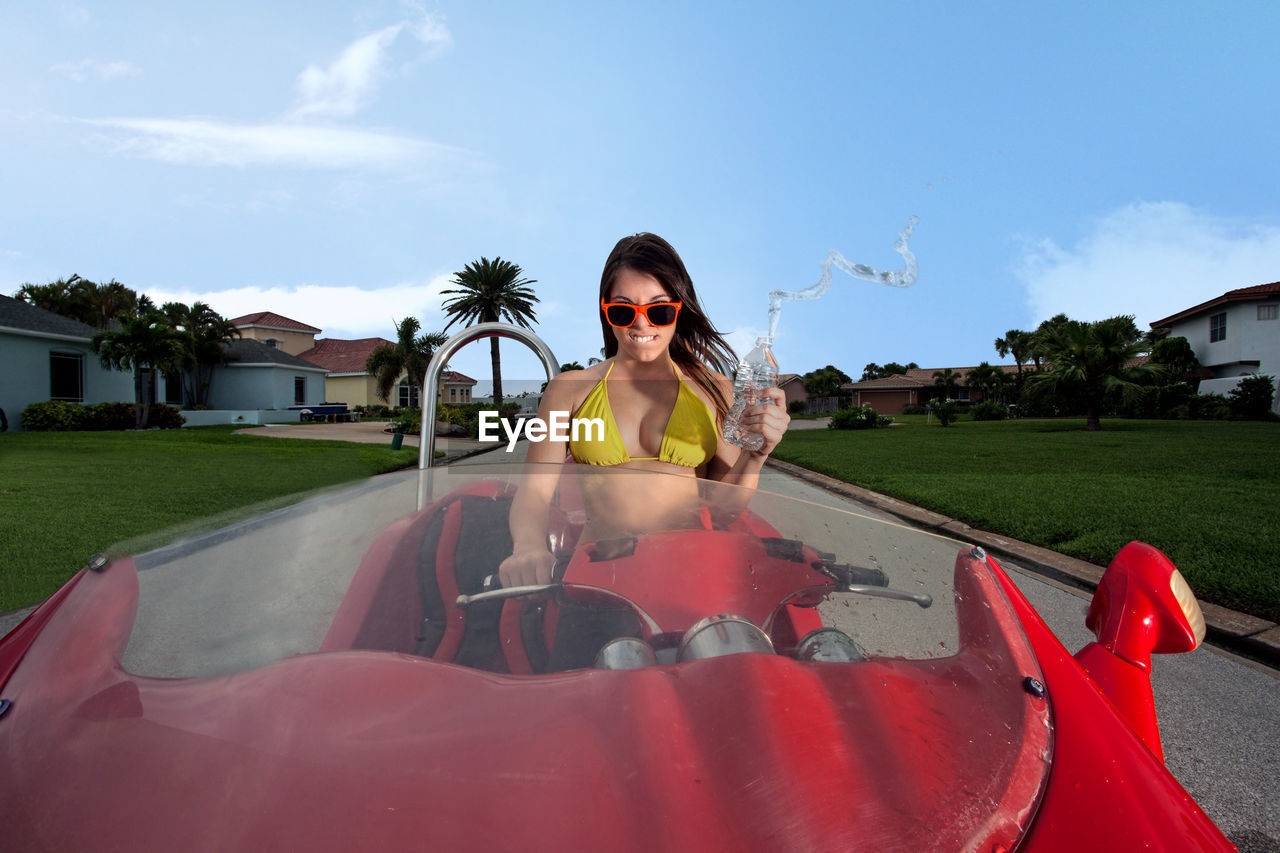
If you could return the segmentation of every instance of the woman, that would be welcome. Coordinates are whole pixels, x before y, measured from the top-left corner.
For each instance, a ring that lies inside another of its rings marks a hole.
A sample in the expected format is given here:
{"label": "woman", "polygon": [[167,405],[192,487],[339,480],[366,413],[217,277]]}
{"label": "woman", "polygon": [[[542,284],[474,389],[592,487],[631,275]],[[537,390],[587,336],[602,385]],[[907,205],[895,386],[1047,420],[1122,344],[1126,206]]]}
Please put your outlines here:
{"label": "woman", "polygon": [[[563,372],[547,385],[538,415],[548,421],[552,412],[569,412],[577,419],[599,418],[604,424],[603,434],[575,440],[531,442],[527,458],[531,462],[563,462],[567,453],[584,465],[613,466],[672,475],[659,478],[604,476],[579,478],[589,519],[582,541],[623,536],[630,532],[698,526],[698,477],[755,488],[765,460],[784,435],[789,421],[783,392],[774,386],[761,393],[773,402],[748,408],[742,420],[746,429],[763,435],[762,448],[747,452],[722,440],[720,427],[732,403],[732,380],[708,368],[706,361],[735,362],[731,349],[702,312],[686,267],[670,244],[656,235],[643,233],[620,239],[607,260],[601,277],[599,309],[607,359],[584,370]],[[547,544],[547,517],[559,474],[530,474],[519,490],[511,508],[512,555],[501,564],[499,575],[504,587],[549,582],[554,561]]]}

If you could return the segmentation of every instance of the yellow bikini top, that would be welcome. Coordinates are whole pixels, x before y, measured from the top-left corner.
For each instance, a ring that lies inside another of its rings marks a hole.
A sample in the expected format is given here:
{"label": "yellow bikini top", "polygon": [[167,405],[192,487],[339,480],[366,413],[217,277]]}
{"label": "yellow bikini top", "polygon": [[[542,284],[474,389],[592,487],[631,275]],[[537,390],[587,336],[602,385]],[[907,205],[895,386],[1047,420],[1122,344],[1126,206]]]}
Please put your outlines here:
{"label": "yellow bikini top", "polygon": [[[606,466],[638,460],[656,460],[687,467],[697,467],[713,457],[718,444],[718,433],[714,411],[680,379],[677,398],[664,430],[658,457],[630,457],[620,436],[608,397],[607,382],[613,366],[611,362],[604,377],[593,388],[573,416],[580,419],[601,418],[604,423],[603,440],[569,440],[569,451],[576,462]],[[672,366],[678,380],[679,374],[673,361]],[[590,430],[583,430],[589,436],[593,435]]]}

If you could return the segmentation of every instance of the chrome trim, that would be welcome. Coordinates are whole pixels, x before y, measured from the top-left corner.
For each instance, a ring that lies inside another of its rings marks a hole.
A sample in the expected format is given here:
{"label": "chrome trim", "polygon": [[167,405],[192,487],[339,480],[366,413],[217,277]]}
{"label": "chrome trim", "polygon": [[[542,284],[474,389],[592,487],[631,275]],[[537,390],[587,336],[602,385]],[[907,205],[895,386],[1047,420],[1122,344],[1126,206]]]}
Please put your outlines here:
{"label": "chrome trim", "polygon": [[643,640],[632,637],[621,637],[608,642],[598,653],[593,666],[598,669],[615,670],[635,670],[657,665],[657,658],[654,649]]}
{"label": "chrome trim", "polygon": [[434,457],[434,415],[440,375],[444,366],[457,350],[466,344],[481,338],[494,337],[510,338],[521,342],[533,349],[543,363],[549,380],[559,373],[559,364],[546,344],[533,332],[512,324],[494,322],[478,324],[462,330],[450,338],[435,352],[428,367],[420,400],[423,414],[420,447],[419,469],[431,468]]}
{"label": "chrome trim", "polygon": [[751,652],[773,654],[774,648],[769,636],[759,627],[744,617],[732,614],[718,614],[702,619],[686,631],[679,645],[678,660],[682,662],[726,655]]}
{"label": "chrome trim", "polygon": [[798,660],[824,662],[860,662],[865,660],[865,656],[853,640],[837,628],[831,627],[822,627],[809,632],[796,647],[795,656]]}

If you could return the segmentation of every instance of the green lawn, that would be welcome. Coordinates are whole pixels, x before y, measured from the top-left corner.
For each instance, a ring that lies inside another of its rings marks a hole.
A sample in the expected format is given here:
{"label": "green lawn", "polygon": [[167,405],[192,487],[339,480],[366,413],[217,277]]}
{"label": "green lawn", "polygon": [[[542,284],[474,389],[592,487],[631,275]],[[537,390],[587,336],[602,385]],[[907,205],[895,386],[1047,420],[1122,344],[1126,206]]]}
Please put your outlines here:
{"label": "green lawn", "polygon": [[1201,598],[1280,622],[1280,424],[1247,422],[1104,420],[1102,432],[1085,433],[1082,420],[960,421],[945,429],[920,417],[896,427],[866,431],[813,430],[789,433],[774,456],[951,516],[973,525],[1103,565],[1126,543],[1137,538],[1161,549],[1177,564]]}
{"label": "green lawn", "polygon": [[138,432],[0,433],[0,612],[31,604],[48,596],[80,568],[91,555],[125,539],[255,503],[413,465],[419,453],[414,447],[393,451],[386,445],[234,435],[235,426]]}

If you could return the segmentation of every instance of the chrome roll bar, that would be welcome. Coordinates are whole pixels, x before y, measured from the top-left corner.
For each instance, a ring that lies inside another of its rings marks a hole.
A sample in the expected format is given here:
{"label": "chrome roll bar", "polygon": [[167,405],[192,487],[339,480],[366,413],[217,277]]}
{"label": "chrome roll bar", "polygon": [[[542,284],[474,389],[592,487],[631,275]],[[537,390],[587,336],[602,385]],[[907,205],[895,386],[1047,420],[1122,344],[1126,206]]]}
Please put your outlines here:
{"label": "chrome roll bar", "polygon": [[428,366],[420,399],[422,409],[419,470],[428,469],[433,465],[434,453],[436,399],[439,386],[439,378],[444,366],[457,350],[466,344],[478,339],[490,337],[500,337],[514,339],[527,345],[536,353],[544,365],[549,380],[559,373],[559,364],[546,344],[532,332],[516,325],[497,322],[489,322],[465,328],[447,340],[434,354]]}

